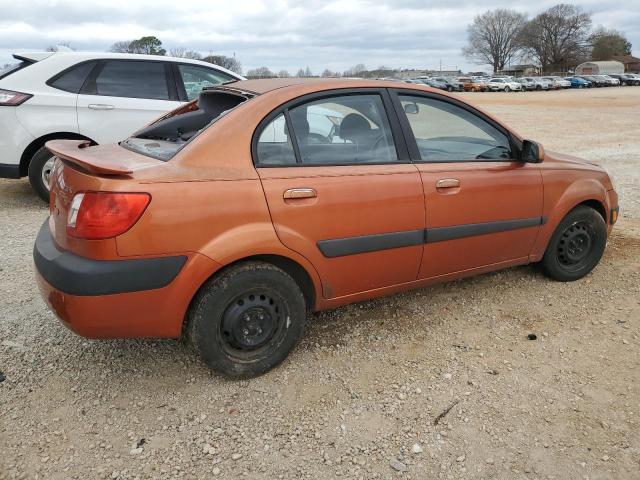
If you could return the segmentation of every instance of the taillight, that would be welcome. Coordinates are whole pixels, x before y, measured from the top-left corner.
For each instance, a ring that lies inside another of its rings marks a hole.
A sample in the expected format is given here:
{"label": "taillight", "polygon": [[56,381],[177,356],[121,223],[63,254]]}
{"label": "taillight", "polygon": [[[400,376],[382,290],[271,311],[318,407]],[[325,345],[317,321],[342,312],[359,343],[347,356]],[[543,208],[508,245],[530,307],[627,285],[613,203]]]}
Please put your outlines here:
{"label": "taillight", "polygon": [[151,196],[147,193],[87,192],[75,194],[69,209],[67,220],[67,233],[71,236],[86,239],[103,239],[117,236],[129,230],[139,219],[151,200]]}
{"label": "taillight", "polygon": [[14,91],[0,89],[0,106],[16,106],[20,105],[30,98],[32,97],[32,95]]}

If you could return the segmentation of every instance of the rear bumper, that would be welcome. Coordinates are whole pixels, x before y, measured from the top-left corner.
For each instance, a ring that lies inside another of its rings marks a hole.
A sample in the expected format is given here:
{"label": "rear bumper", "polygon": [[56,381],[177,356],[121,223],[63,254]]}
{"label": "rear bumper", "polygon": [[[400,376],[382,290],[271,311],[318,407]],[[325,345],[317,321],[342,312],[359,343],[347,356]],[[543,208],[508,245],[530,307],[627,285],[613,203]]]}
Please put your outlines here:
{"label": "rear bumper", "polygon": [[127,260],[93,260],[58,250],[54,242],[47,221],[40,230],[34,249],[34,261],[36,268],[36,279],[41,295],[49,307],[68,328],[81,336],[93,338],[179,337],[187,310],[192,298],[205,280],[222,266],[203,255],[195,253],[182,256]]}
{"label": "rear bumper", "polygon": [[0,164],[0,178],[18,179],[21,178],[19,165],[7,164]]}

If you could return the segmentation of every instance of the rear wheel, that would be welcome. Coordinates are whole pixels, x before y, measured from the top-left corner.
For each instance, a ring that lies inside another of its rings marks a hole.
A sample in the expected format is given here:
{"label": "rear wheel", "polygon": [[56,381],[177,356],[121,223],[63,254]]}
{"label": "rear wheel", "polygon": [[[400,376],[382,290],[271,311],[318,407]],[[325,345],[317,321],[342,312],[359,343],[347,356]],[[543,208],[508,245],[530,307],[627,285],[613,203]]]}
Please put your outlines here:
{"label": "rear wheel", "polygon": [[293,348],[302,334],[306,318],[306,310],[304,297],[297,283],[284,271],[270,264],[259,262],[247,262],[234,267],[207,282],[194,299],[189,316],[189,333],[191,341],[209,367],[228,376],[238,378],[250,378],[264,373],[281,363]]}
{"label": "rear wheel", "polygon": [[509,86],[507,86],[504,88],[504,92],[509,93],[511,90]]}
{"label": "rear wheel", "polygon": [[51,172],[54,162],[54,156],[47,148],[43,146],[35,152],[30,161],[28,169],[28,175],[30,184],[39,197],[45,202],[49,202],[49,193],[50,189],[49,184]]}
{"label": "rear wheel", "polygon": [[560,222],[549,243],[541,264],[544,273],[551,278],[560,281],[573,281],[583,277],[593,270],[600,260],[605,249],[607,232],[605,221],[598,212],[588,206],[579,206],[573,210]]}

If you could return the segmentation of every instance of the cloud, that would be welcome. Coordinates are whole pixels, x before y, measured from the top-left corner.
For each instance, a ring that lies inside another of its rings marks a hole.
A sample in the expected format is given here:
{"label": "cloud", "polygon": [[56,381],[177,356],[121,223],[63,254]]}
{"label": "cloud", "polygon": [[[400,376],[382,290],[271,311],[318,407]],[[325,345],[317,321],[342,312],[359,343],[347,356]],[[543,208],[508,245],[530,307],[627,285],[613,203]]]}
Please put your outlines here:
{"label": "cloud", "polygon": [[[443,68],[478,69],[460,54],[466,39],[466,27],[476,15],[492,8],[512,8],[533,15],[557,2],[542,0],[532,6],[531,2],[495,0],[491,2],[434,0],[430,1],[409,0],[405,1],[264,0],[204,1],[176,2],[172,0],[113,0],[108,3],[82,0],[34,0],[27,2],[0,0],[0,64],[13,51],[21,49],[43,49],[50,45],[65,42],[80,50],[106,50],[115,41],[137,38],[143,35],[157,35],[167,49],[180,46],[206,53],[237,55],[246,69],[265,65],[276,71],[284,68],[292,71],[308,66],[317,73],[326,67],[341,71],[357,63],[364,63],[372,69],[379,66],[433,68],[442,61]],[[582,5],[585,10],[593,12],[594,23],[624,31],[635,47],[636,54],[640,54],[640,3],[630,2],[585,0]]]}

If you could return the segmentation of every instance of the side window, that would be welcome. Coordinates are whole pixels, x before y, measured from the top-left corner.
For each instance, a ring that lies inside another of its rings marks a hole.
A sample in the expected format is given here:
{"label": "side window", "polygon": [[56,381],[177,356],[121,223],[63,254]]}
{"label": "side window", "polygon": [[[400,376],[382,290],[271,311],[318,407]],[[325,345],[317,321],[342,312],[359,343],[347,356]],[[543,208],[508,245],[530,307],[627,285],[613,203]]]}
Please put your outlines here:
{"label": "side window", "polygon": [[413,133],[416,140],[421,160],[443,162],[493,160],[506,160],[512,158],[510,143],[508,137],[485,120],[462,108],[448,102],[429,98],[404,95],[400,95],[400,100]]}
{"label": "side window", "polygon": [[380,96],[376,94],[364,94],[362,95],[348,95],[317,100],[294,108],[289,112],[294,134],[300,151],[301,163],[309,165],[378,163],[393,162],[398,160],[388,119]]}
{"label": "side window", "polygon": [[108,60],[95,80],[95,86],[90,93],[106,96],[164,100],[169,100],[169,94],[165,69],[165,62],[134,61]]}
{"label": "side window", "polygon": [[193,65],[179,64],[178,67],[183,84],[185,88],[188,100],[190,101],[198,97],[203,88],[220,84],[234,79],[233,77],[213,69]]}
{"label": "side window", "polygon": [[87,77],[97,63],[98,62],[92,61],[79,64],[72,67],[49,83],[50,86],[68,92],[77,94],[79,92]]}
{"label": "side window", "polygon": [[261,165],[269,165],[271,166],[296,164],[296,159],[291,140],[286,124],[284,115],[280,114],[263,129],[257,143],[257,163]]}

